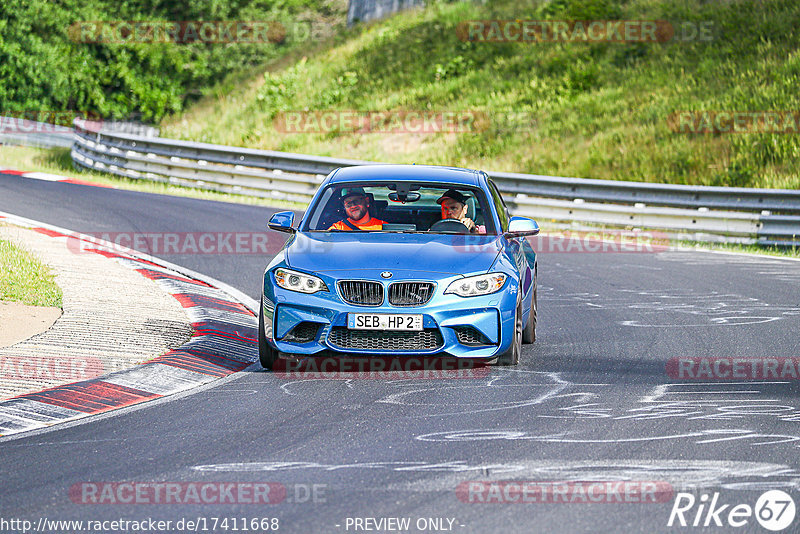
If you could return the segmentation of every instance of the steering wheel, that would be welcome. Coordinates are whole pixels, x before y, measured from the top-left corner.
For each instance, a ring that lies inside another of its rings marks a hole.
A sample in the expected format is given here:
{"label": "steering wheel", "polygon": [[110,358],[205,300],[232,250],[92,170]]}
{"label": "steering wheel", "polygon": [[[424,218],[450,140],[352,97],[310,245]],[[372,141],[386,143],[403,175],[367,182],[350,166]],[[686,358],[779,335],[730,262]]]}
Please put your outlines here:
{"label": "steering wheel", "polygon": [[436,231],[446,233],[469,233],[467,226],[458,219],[452,218],[447,218],[436,222],[430,227],[429,231]]}

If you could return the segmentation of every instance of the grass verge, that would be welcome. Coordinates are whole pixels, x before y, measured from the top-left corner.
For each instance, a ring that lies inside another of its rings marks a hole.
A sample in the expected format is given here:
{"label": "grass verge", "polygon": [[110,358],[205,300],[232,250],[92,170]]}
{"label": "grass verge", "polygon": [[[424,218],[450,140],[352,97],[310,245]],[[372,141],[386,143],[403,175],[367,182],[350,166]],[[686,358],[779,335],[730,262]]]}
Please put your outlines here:
{"label": "grass verge", "polygon": [[27,305],[55,307],[62,308],[62,292],[56,283],[50,269],[29,252],[7,240],[0,239],[0,300],[20,302]]}

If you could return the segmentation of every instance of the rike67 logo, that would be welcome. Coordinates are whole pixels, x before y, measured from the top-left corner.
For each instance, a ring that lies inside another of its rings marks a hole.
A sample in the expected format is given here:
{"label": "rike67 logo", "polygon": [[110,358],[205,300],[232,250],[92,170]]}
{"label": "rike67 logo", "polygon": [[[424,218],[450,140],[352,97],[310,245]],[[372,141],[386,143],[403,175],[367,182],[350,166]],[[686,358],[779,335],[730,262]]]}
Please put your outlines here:
{"label": "rike67 logo", "polygon": [[795,503],[790,495],[780,490],[771,490],[762,494],[757,500],[754,507],[745,503],[733,504],[720,502],[720,495],[717,491],[712,495],[703,493],[698,497],[690,493],[678,493],[667,523],[668,527],[676,526],[687,527],[728,527],[739,528],[752,524],[753,517],[764,528],[771,531],[782,531],[793,524],[796,513]]}

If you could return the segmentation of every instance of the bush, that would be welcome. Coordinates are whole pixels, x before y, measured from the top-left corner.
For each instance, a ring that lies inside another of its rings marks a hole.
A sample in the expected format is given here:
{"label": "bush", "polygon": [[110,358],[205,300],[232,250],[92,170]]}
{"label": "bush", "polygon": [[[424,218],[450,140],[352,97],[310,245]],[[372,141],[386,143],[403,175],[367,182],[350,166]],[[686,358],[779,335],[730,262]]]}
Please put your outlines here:
{"label": "bush", "polygon": [[209,0],[202,2],[183,0],[87,0],[4,0],[0,5],[0,80],[0,115],[31,111],[72,111],[112,118],[123,119],[134,116],[146,121],[157,122],[164,116],[181,110],[185,104],[203,94],[206,89],[231,73],[245,69],[277,57],[297,44],[287,40],[280,42],[227,44],[196,41],[189,43],[149,43],[81,42],[80,21],[147,21],[234,20],[297,21],[299,16],[319,11],[328,14],[332,8],[323,0],[305,2],[298,0]]}

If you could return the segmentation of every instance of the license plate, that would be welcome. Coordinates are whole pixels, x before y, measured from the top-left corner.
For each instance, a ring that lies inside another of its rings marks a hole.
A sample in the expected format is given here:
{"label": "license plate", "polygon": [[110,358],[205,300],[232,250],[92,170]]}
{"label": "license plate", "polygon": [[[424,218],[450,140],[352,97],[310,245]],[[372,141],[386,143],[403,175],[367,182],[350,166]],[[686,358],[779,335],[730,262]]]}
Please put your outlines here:
{"label": "license plate", "polygon": [[421,331],[423,328],[423,316],[420,314],[378,314],[348,313],[348,328],[358,330],[400,330]]}

